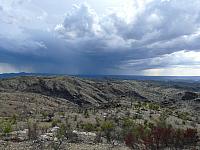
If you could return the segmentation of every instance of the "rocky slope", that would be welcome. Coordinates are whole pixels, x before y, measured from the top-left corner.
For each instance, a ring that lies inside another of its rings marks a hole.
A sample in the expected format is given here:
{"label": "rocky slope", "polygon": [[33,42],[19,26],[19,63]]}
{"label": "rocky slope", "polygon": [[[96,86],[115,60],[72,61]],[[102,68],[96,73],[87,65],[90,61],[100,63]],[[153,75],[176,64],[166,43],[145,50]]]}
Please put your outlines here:
{"label": "rocky slope", "polygon": [[186,100],[197,99],[199,95],[194,92],[188,92],[184,87],[178,88],[174,85],[166,84],[157,84],[160,82],[146,81],[133,81],[123,80],[119,81],[109,80],[90,80],[73,77],[19,77],[15,78],[9,79],[4,79],[0,80],[0,92],[23,92],[36,93],[48,96],[62,98],[72,102],[79,105],[89,104],[92,105],[96,105],[104,103],[126,97],[128,98],[131,97],[134,99],[143,100],[157,101],[161,101],[165,99],[176,98],[178,101],[179,99]]}
{"label": "rocky slope", "polygon": [[[185,145],[185,149],[190,149],[193,144],[197,144],[197,150],[200,146],[199,136],[200,130],[200,120],[199,116],[200,112],[200,91],[198,83],[171,82],[151,81],[117,80],[95,80],[62,76],[58,77],[54,76],[50,77],[28,76],[30,77],[18,77],[0,80],[0,149],[55,149],[55,145],[59,149],[129,149],[130,145],[125,145],[126,141],[123,140],[130,136],[124,133],[135,130],[142,135],[144,130],[148,129],[149,133],[144,137],[148,138],[154,135],[154,129],[159,129],[160,134],[160,124],[164,127],[171,126],[170,131],[170,135],[171,141],[175,141],[175,136],[171,133],[178,133],[179,129],[185,134],[188,128],[196,134],[193,136],[190,145]],[[144,138],[135,143],[140,149],[144,149],[140,142],[144,142]],[[164,128],[161,135],[167,132]],[[157,144],[153,142],[153,147]]]}
{"label": "rocky slope", "polygon": [[[174,84],[160,82],[146,81],[116,80],[91,80],[73,77],[15,77],[17,78],[5,79],[0,79],[0,93],[1,97],[0,100],[4,105],[8,105],[6,108],[19,105],[21,100],[23,102],[32,100],[31,103],[35,103],[34,99],[40,100],[41,105],[43,101],[48,102],[52,104],[52,106],[57,105],[62,102],[72,105],[83,106],[83,107],[94,106],[98,107],[100,106],[107,107],[105,106],[111,107],[117,104],[129,105],[131,101],[139,100],[140,101],[149,101],[158,102],[165,105],[171,105],[175,103],[184,103],[188,101],[194,105],[199,103],[198,96],[199,98],[199,92],[188,91],[188,87],[182,83],[178,84],[172,83]],[[14,105],[13,99],[19,103]],[[42,104],[46,107],[51,108],[46,104]]]}

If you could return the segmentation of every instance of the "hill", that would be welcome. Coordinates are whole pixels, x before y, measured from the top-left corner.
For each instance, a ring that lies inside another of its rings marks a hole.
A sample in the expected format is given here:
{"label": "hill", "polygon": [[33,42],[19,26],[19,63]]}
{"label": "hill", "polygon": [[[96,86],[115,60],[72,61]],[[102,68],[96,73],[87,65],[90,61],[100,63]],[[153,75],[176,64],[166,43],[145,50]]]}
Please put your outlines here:
{"label": "hill", "polygon": [[[38,129],[36,138],[41,142],[44,135],[48,140],[44,143],[51,145],[56,143],[49,135],[50,130],[55,127],[60,128],[59,133],[63,126],[67,134],[73,132],[76,136],[76,140],[81,140],[83,144],[95,143],[93,135],[97,137],[97,133],[103,134],[98,138],[107,138],[106,147],[109,148],[110,140],[117,140],[118,144],[115,148],[125,149],[125,147],[123,139],[127,137],[126,132],[130,132],[129,129],[134,124],[134,128],[139,125],[151,131],[149,134],[153,134],[154,127],[159,126],[158,122],[166,123],[174,128],[182,129],[184,133],[187,128],[192,130],[197,129],[199,132],[200,126],[200,93],[199,89],[200,85],[198,83],[165,81],[152,81],[101,79],[90,79],[68,76],[23,76],[19,77],[0,79],[0,133],[2,132],[3,141],[7,140],[9,141],[18,140],[22,141],[21,145],[17,145],[20,147],[30,146],[30,140],[33,137],[27,133],[28,137],[24,136],[20,137],[16,132],[24,133],[21,129],[37,130],[30,126],[30,121],[35,122]],[[73,145],[74,141],[62,131],[62,135],[67,139],[63,139],[56,134],[56,138],[62,139],[61,147],[67,144],[72,144],[75,148],[81,143]],[[4,126],[11,125],[13,132],[9,133],[9,137],[4,137]],[[113,134],[118,134],[122,139],[116,139]],[[13,146],[18,143],[10,143]],[[109,126],[107,120],[111,121]],[[128,129],[123,127],[128,125]],[[113,129],[107,130],[108,127]],[[99,141],[100,145],[103,143]],[[107,135],[108,133],[112,135]]]}

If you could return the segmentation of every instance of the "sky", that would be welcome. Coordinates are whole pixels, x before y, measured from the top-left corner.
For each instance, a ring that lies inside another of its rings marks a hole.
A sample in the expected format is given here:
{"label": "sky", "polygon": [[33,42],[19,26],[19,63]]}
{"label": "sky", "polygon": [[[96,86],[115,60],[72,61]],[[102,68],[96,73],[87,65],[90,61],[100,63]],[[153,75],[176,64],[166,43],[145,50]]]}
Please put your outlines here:
{"label": "sky", "polygon": [[72,74],[105,75],[136,75],[159,76],[200,76],[200,0],[0,0],[0,73],[22,72],[45,73]]}

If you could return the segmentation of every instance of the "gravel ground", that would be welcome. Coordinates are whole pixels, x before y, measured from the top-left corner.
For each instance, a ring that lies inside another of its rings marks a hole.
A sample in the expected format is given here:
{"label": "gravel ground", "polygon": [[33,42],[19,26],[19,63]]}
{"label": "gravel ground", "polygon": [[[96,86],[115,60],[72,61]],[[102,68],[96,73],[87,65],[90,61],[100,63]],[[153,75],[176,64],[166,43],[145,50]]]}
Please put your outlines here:
{"label": "gravel ground", "polygon": [[[67,143],[63,143],[60,149],[65,150],[130,150],[130,149],[124,146],[114,146],[107,144],[94,144],[96,145],[91,144]],[[0,150],[51,150],[51,148],[43,148],[39,147],[37,143],[33,144],[35,143],[29,141],[25,142],[10,142],[0,141]]]}

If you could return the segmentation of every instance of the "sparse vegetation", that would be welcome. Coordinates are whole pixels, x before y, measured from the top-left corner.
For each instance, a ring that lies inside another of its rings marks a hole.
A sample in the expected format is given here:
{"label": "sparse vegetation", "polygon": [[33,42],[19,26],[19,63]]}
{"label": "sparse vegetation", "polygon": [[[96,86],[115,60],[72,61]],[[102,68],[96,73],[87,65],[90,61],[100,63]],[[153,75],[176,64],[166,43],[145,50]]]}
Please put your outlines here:
{"label": "sparse vegetation", "polygon": [[181,118],[183,120],[189,120],[190,118],[190,114],[187,112],[177,112],[178,119],[179,118]]}
{"label": "sparse vegetation", "polygon": [[13,124],[12,120],[4,120],[0,122],[0,129],[3,133],[3,134],[7,136],[11,131],[12,133],[13,127],[12,126]]}
{"label": "sparse vegetation", "polygon": [[52,127],[58,126],[61,122],[61,120],[59,119],[54,119],[52,122]]}
{"label": "sparse vegetation", "polygon": [[30,118],[29,120],[28,118],[28,136],[30,140],[35,140],[39,137],[38,136],[37,121],[34,119]]}
{"label": "sparse vegetation", "polygon": [[95,131],[97,130],[96,125],[91,123],[84,123],[86,124],[82,124],[82,126],[83,130],[88,132]]}
{"label": "sparse vegetation", "polygon": [[[16,105],[22,105],[8,111],[8,113],[4,110],[0,110],[0,136],[3,142],[9,141],[11,143],[20,141],[22,145],[26,143],[34,143],[35,148],[44,149],[60,149],[68,147],[72,144],[76,145],[81,144],[88,144],[90,149],[93,145],[107,145],[116,149],[120,147],[134,149],[160,150],[161,149],[186,149],[199,148],[199,112],[192,108],[196,108],[199,104],[192,102],[188,103],[180,100],[178,104],[174,103],[166,106],[160,101],[162,93],[165,89],[155,91],[154,96],[146,89],[142,89],[143,83],[132,81],[137,87],[142,96],[144,90],[146,90],[144,96],[151,95],[144,100],[142,97],[134,97],[138,94],[126,95],[129,84],[114,82],[110,81],[113,86],[104,85],[104,81],[97,83],[94,81],[80,81],[77,79],[70,79],[65,84],[65,79],[59,80],[63,82],[57,88],[57,84],[49,84],[53,78],[43,80],[48,86],[53,86],[50,91],[57,89],[57,95],[45,95],[45,91],[39,91],[41,95],[32,91],[29,93],[16,93],[12,94],[4,93],[1,98],[4,98],[4,102],[8,100],[16,101]],[[76,82],[83,84],[82,87],[75,85],[80,88],[84,87],[85,94],[79,99],[79,95],[75,94],[65,87],[69,86],[72,91],[77,89],[73,87]],[[158,100],[153,101],[158,92]],[[66,98],[71,98],[70,102],[63,96],[69,96]],[[168,97],[165,93],[165,104]],[[92,99],[88,102],[85,96]],[[23,105],[17,103],[17,101],[23,102]],[[175,94],[174,98],[177,98],[177,90]],[[105,94],[108,90],[109,97]],[[33,81],[37,86],[37,81]],[[100,101],[110,101],[104,103]],[[14,106],[10,104],[8,108]],[[28,146],[34,149],[32,145]],[[98,101],[94,98],[98,97]],[[151,98],[151,102],[147,100]],[[46,87],[46,90],[51,87]],[[98,90],[93,90],[98,87]],[[88,84],[91,86],[88,88]],[[103,93],[102,95],[98,93]]]}
{"label": "sparse vegetation", "polygon": [[112,138],[112,133],[114,130],[114,126],[115,126],[113,122],[109,121],[104,121],[101,125],[101,130],[105,136],[108,142],[111,142]]}

